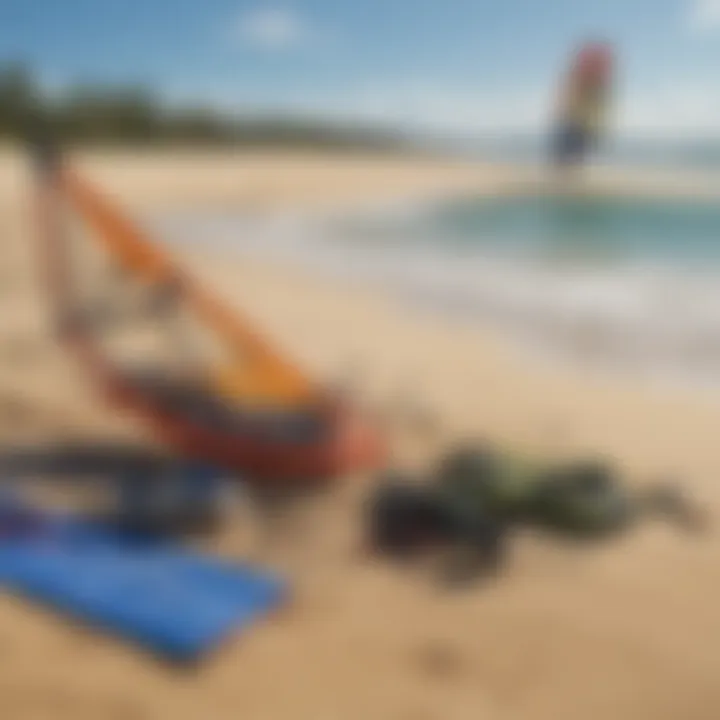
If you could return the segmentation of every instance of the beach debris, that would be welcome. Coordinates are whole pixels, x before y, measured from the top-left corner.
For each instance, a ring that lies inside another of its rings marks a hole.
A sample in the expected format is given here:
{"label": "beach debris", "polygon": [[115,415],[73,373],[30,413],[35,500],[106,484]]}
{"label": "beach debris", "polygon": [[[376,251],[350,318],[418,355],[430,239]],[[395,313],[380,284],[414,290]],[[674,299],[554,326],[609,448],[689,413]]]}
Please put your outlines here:
{"label": "beach debris", "polygon": [[452,552],[441,559],[440,574],[444,583],[457,584],[472,576],[488,575],[501,569],[504,553],[505,527],[481,507],[447,502],[448,496],[434,483],[423,482],[413,478],[393,474],[383,478],[373,493],[367,505],[367,526],[368,544],[371,551],[398,561],[411,561],[422,556],[427,549],[442,546]]}
{"label": "beach debris", "polygon": [[211,466],[189,463],[174,462],[161,469],[150,468],[144,473],[136,471],[119,476],[116,481],[118,493],[117,506],[112,512],[112,519],[121,527],[129,531],[165,534],[207,533],[216,530],[223,522],[228,505],[225,492],[229,480],[222,472]]}
{"label": "beach debris", "polygon": [[501,452],[486,444],[472,444],[456,448],[442,456],[435,469],[425,477],[390,472],[380,478],[367,503],[366,530],[370,547],[377,553],[392,558],[406,560],[422,557],[427,548],[445,547],[441,572],[444,581],[457,583],[497,574],[506,565],[508,536],[515,528],[530,527],[573,539],[599,539],[627,531],[643,519],[653,517],[671,521],[682,530],[698,530],[704,527],[702,512],[678,486],[665,483],[634,490],[622,483],[617,470],[611,463],[593,458],[555,464],[531,460],[514,453]]}
{"label": "beach debris", "polygon": [[656,483],[646,489],[643,500],[647,508],[651,508],[657,515],[666,517],[685,530],[691,533],[701,533],[709,528],[711,520],[710,516],[706,509],[694,502],[680,483],[665,480]]}

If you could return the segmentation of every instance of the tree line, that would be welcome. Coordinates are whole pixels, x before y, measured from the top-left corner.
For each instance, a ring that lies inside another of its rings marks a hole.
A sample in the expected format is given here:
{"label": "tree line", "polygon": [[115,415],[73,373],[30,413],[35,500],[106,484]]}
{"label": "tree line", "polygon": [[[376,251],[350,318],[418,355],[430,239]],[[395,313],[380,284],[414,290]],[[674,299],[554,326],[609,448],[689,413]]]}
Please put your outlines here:
{"label": "tree line", "polygon": [[63,92],[51,95],[44,91],[28,69],[18,65],[0,66],[0,139],[22,139],[40,131],[62,142],[183,143],[322,147],[395,150],[404,144],[400,135],[392,132],[359,127],[348,127],[322,122],[281,117],[245,118],[224,113],[212,108],[199,106],[170,107],[160,102],[156,93],[145,87],[79,84],[66,88]]}

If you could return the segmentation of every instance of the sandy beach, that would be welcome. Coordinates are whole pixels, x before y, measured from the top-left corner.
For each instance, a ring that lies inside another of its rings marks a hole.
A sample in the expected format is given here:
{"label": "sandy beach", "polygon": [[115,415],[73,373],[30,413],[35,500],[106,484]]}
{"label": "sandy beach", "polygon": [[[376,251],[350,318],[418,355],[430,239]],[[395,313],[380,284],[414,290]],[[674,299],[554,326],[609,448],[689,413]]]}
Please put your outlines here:
{"label": "sandy beach", "polygon": [[[664,527],[648,526],[624,539],[582,551],[533,538],[518,538],[507,577],[495,585],[454,596],[440,593],[427,582],[360,559],[354,549],[358,503],[366,478],[352,479],[319,505],[291,557],[276,549],[277,560],[290,570],[298,597],[283,614],[231,643],[193,674],[176,673],[117,642],[75,627],[23,601],[0,595],[0,715],[9,720],[165,720],[246,718],[250,720],[712,720],[720,717],[720,541],[715,531],[702,538],[685,538]],[[541,368],[482,329],[455,327],[437,317],[409,310],[376,292],[310,276],[290,266],[239,258],[196,247],[182,250],[183,259],[225,299],[241,309],[311,372],[330,381],[353,375],[358,395],[370,406],[386,405],[418,387],[418,402],[438,416],[438,432],[420,440],[392,430],[398,463],[422,463],[453,441],[480,435],[530,453],[566,455],[589,452],[612,455],[634,483],[660,474],[680,478],[713,513],[720,507],[720,403],[711,398],[641,387],[564,368]],[[265,210],[289,207],[341,208],[364,202],[456,192],[506,192],[538,181],[538,170],[429,158],[180,152],[130,153],[97,151],[80,155],[77,166],[133,213],[200,207]],[[137,427],[101,406],[49,334],[32,241],[29,185],[23,161],[10,151],[0,153],[0,296],[0,440],[6,447],[65,439],[143,438]],[[720,182],[660,172],[643,180],[599,169],[590,182],[595,191],[720,196]],[[225,553],[236,553],[233,528],[217,544]]]}

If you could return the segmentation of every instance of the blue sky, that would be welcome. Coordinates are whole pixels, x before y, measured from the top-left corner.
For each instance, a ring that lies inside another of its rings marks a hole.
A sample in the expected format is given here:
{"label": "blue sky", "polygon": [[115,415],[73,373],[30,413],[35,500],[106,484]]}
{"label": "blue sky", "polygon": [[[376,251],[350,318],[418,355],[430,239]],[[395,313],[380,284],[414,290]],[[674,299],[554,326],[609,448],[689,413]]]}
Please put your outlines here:
{"label": "blue sky", "polygon": [[453,132],[474,132],[540,128],[546,123],[559,73],[578,38],[598,34],[617,43],[621,73],[616,108],[617,126],[626,133],[720,134],[720,0],[296,0],[289,2],[238,0],[0,0],[0,59],[28,60],[50,87],[73,81],[143,82],[158,88],[169,101],[197,100],[245,110],[280,111],[360,118]]}

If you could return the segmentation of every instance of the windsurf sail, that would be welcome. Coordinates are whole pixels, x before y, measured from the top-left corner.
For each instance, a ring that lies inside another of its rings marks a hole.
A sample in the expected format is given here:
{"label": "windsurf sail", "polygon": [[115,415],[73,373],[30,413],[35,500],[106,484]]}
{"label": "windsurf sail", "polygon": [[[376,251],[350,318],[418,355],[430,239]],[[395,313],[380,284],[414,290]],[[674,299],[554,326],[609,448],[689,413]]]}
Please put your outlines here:
{"label": "windsurf sail", "polygon": [[112,202],[61,160],[44,161],[38,174],[42,249],[51,295],[62,337],[78,356],[91,377],[114,404],[132,410],[157,436],[180,454],[257,478],[309,482],[374,464],[382,456],[382,443],[377,433],[347,403],[316,382],[257,332],[248,319],[223,304],[119,211]]}

